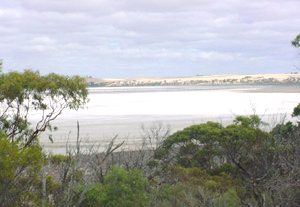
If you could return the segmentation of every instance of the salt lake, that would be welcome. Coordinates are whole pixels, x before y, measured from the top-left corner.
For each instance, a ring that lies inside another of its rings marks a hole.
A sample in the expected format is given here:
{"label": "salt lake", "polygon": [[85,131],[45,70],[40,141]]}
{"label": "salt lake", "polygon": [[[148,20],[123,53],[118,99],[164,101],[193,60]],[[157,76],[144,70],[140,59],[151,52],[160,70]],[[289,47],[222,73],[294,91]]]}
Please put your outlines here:
{"label": "salt lake", "polygon": [[169,127],[172,132],[176,131],[193,124],[201,123],[211,120],[221,122],[225,124],[229,124],[236,115],[245,115],[256,114],[261,116],[263,120],[272,125],[284,119],[289,119],[293,109],[300,101],[300,87],[293,86],[295,90],[276,90],[279,86],[196,86],[192,87],[188,86],[176,86],[165,87],[158,86],[156,87],[111,87],[89,88],[89,102],[84,108],[77,111],[65,111],[53,124],[59,128],[53,135],[54,144],[47,139],[49,132],[45,132],[42,137],[41,143],[47,151],[54,152],[62,152],[65,148],[67,141],[70,145],[75,144],[77,129],[77,120],[80,125],[80,136],[83,142],[92,144],[96,143],[104,145],[108,143],[111,138],[118,134],[118,141],[125,140],[125,144],[132,147],[137,146],[141,143],[142,132],[141,127],[150,127],[154,124],[160,123]]}

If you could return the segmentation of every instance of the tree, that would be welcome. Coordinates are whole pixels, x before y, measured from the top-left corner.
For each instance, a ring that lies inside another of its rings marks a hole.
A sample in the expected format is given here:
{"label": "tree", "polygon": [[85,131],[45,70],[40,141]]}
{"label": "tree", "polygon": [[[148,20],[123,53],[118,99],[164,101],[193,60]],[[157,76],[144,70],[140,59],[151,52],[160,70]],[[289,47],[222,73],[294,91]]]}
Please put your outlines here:
{"label": "tree", "polygon": [[213,162],[214,158],[218,156],[219,152],[217,145],[221,132],[223,128],[221,124],[213,122],[208,122],[204,124],[195,125],[188,127],[181,131],[177,132],[165,139],[160,147],[156,150],[155,155],[156,158],[163,160],[163,163],[167,166],[171,163],[178,164],[185,167],[199,167],[209,169],[215,169],[215,163]]}
{"label": "tree", "polygon": [[[27,70],[23,73],[15,72],[0,75],[0,131],[3,131],[11,142],[17,142],[23,145],[23,147],[27,147],[33,144],[41,133],[47,129],[52,130],[51,122],[57,118],[61,114],[64,109],[76,110],[85,105],[88,101],[87,97],[88,93],[87,89],[87,85],[84,79],[77,76],[71,77],[58,75],[53,73],[48,75],[43,76],[36,72]],[[41,115],[35,126],[30,123],[28,118],[33,116],[31,115],[38,112]]]}
{"label": "tree", "polygon": [[155,154],[158,159],[163,160],[163,164],[168,168],[173,165],[179,165],[188,168],[197,167],[206,171],[211,175],[222,175],[222,173],[226,173],[230,175],[234,178],[240,179],[247,190],[245,197],[252,198],[256,201],[258,206],[263,206],[263,193],[264,188],[263,183],[270,174],[269,170],[273,162],[274,158],[272,149],[274,148],[273,139],[268,133],[263,131],[259,128],[262,123],[258,116],[253,115],[248,117],[242,116],[236,117],[233,124],[223,127],[220,123],[209,122],[202,124],[191,126],[168,137],[158,149]]}
{"label": "tree", "polygon": [[266,183],[267,188],[272,192],[272,198],[278,206],[300,206],[300,182],[299,178],[300,174],[300,126],[299,122],[295,124],[291,122],[279,124],[274,127],[271,133],[274,138],[275,143],[276,147],[274,151],[274,155],[276,158],[275,162],[273,162],[271,169],[272,173],[270,177]]}

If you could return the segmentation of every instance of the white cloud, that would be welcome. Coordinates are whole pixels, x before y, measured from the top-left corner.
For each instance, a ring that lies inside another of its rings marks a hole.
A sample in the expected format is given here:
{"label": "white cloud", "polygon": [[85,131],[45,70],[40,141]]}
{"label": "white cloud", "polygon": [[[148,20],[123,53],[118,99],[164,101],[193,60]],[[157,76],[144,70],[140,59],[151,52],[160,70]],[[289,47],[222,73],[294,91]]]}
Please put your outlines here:
{"label": "white cloud", "polygon": [[41,36],[43,37],[36,37],[31,40],[31,43],[35,45],[51,45],[55,44],[56,41],[55,40],[45,36]]}
{"label": "white cloud", "polygon": [[0,16],[1,20],[3,18],[20,18],[22,16],[22,12],[20,10],[16,9],[5,8],[3,9],[0,8]]}
{"label": "white cloud", "polygon": [[232,61],[236,59],[239,55],[230,54],[228,53],[212,52],[200,52],[199,55],[199,57],[205,59],[205,60],[209,60],[218,61],[218,60],[225,61]]}

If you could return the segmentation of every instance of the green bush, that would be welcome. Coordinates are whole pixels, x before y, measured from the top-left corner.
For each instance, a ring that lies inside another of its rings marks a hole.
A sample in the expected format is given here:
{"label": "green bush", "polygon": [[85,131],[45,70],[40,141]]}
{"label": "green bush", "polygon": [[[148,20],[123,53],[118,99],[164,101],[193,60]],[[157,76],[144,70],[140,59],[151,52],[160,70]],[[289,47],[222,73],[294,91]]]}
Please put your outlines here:
{"label": "green bush", "polygon": [[37,192],[40,191],[38,184],[39,184],[39,174],[42,167],[44,163],[44,158],[40,147],[36,146],[31,146],[26,148],[20,149],[17,143],[13,143],[8,140],[4,134],[0,134],[0,200],[1,206],[21,206],[27,203],[38,203]]}
{"label": "green bush", "polygon": [[147,179],[143,176],[141,172],[137,170],[133,170],[127,171],[125,169],[118,167],[113,167],[110,171],[104,178],[104,184],[94,184],[90,186],[85,194],[85,198],[82,203],[80,207],[96,207],[100,206],[107,207],[141,207],[148,206],[149,201],[148,194],[146,190],[148,183]]}

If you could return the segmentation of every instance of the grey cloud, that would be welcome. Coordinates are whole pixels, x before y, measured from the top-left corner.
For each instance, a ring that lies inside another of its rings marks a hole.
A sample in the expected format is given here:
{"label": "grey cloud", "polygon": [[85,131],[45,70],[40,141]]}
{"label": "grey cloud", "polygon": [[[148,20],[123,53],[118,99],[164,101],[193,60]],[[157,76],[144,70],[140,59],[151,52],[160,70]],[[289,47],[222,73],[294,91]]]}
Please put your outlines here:
{"label": "grey cloud", "polygon": [[41,70],[46,73],[56,68],[61,72],[67,74],[77,73],[98,76],[106,76],[167,75],[174,75],[178,74],[193,75],[199,73],[237,73],[270,72],[287,72],[294,70],[295,51],[290,46],[290,40],[299,32],[300,18],[299,12],[300,2],[295,0],[255,0],[251,1],[237,0],[212,1],[206,0],[121,0],[117,1],[105,0],[1,0],[0,5],[0,58],[5,58],[5,68],[10,69],[22,69],[28,67]]}

